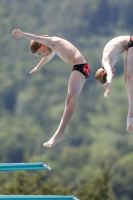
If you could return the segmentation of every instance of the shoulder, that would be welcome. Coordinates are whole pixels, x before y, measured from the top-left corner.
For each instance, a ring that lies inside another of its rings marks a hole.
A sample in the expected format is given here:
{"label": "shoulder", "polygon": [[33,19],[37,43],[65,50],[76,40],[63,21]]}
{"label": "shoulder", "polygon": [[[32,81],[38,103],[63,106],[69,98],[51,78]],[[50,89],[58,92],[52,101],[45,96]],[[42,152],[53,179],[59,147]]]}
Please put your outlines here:
{"label": "shoulder", "polygon": [[51,39],[51,41],[57,42],[70,43],[69,41],[63,38],[58,37],[54,36],[50,37]]}
{"label": "shoulder", "polygon": [[62,38],[54,36],[48,38],[52,41],[59,41],[64,40]]}

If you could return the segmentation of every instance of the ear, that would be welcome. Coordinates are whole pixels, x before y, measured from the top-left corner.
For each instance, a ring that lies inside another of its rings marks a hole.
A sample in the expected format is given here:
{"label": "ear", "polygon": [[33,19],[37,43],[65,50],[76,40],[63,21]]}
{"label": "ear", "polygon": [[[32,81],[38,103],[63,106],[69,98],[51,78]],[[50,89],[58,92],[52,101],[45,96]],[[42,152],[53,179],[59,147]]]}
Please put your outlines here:
{"label": "ear", "polygon": [[106,70],[104,69],[103,73],[106,77],[107,73]]}

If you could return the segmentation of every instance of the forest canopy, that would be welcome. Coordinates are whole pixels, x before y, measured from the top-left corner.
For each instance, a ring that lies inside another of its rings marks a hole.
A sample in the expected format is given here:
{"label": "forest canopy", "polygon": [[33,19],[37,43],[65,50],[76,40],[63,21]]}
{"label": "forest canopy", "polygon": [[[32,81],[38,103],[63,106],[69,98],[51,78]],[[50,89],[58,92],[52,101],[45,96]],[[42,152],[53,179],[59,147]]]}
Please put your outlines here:
{"label": "forest canopy", "polygon": [[[132,25],[133,14],[132,10],[133,6],[133,0],[81,0],[61,0],[27,0],[0,0],[0,63],[1,67],[0,80],[0,106],[1,110],[0,121],[0,157],[1,163],[6,162],[16,163],[19,162],[42,161],[50,166],[52,169],[50,173],[38,173],[34,176],[30,174],[7,175],[3,174],[0,179],[1,183],[0,194],[29,194],[36,190],[36,194],[44,194],[44,191],[49,194],[73,194],[85,200],[92,194],[87,192],[88,186],[93,194],[92,200],[97,199],[96,192],[91,188],[98,188],[100,192],[98,194],[101,198],[113,200],[114,198],[124,200],[132,200],[133,194],[133,176],[132,172],[133,162],[133,134],[126,133],[126,120],[128,109],[128,102],[126,89],[124,81],[124,52],[121,56],[116,65],[116,76],[113,81],[111,91],[111,97],[108,101],[104,96],[104,88],[95,81],[95,73],[97,69],[101,67],[102,52],[104,47],[109,40],[120,35],[132,35],[133,31],[133,23]],[[74,115],[66,130],[64,141],[49,150],[41,145],[50,138],[56,130],[60,121],[64,108],[64,104],[67,92],[67,86],[69,77],[71,73],[71,67],[56,56],[39,71],[33,74],[28,73],[37,65],[40,60],[31,53],[29,47],[29,41],[24,39],[15,39],[12,35],[12,29],[18,28],[23,31],[39,35],[47,34],[51,36],[58,36],[66,39],[73,43],[83,54],[92,69],[92,74],[86,82],[82,91],[78,99]],[[27,191],[31,184],[30,177],[35,184],[31,190]],[[41,180],[46,182],[45,186],[37,186]],[[23,189],[20,191],[19,186],[23,185]],[[27,185],[23,184],[26,180]],[[48,189],[53,187],[53,190]]]}

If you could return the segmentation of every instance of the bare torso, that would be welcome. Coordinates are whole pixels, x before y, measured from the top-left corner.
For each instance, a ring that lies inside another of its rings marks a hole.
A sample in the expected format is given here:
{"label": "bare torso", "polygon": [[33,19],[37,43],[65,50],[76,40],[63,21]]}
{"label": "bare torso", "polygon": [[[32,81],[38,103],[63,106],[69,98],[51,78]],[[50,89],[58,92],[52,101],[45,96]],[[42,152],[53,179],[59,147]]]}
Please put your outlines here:
{"label": "bare torso", "polygon": [[86,63],[86,60],[85,59],[78,49],[68,41],[64,39],[57,37],[49,37],[49,39],[51,40],[47,41],[47,45],[45,39],[43,43],[43,39],[41,42],[52,49],[52,51],[56,54],[63,60],[66,62],[67,62],[72,66],[77,64],[81,64]]}
{"label": "bare torso", "polygon": [[118,60],[122,52],[126,51],[127,49],[127,45],[130,39],[130,36],[120,36],[118,37],[117,37],[109,41],[106,45],[103,51],[102,65],[104,68],[104,62],[109,62],[110,66],[113,68],[116,63]]}

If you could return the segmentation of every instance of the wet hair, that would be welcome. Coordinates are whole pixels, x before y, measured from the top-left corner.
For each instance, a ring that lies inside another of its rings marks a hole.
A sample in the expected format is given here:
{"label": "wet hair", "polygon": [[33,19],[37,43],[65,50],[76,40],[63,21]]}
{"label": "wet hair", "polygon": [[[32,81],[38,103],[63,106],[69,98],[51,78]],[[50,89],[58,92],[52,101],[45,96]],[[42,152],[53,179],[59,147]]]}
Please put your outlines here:
{"label": "wet hair", "polygon": [[[39,43],[33,40],[31,40],[30,45],[30,49],[33,54],[35,54],[40,47],[41,47],[41,43]],[[45,37],[50,37],[47,35],[42,35]]]}
{"label": "wet hair", "polygon": [[107,77],[107,73],[103,67],[99,69],[98,69],[95,75],[96,80],[100,83],[103,84],[105,84],[107,82],[106,77]]}

